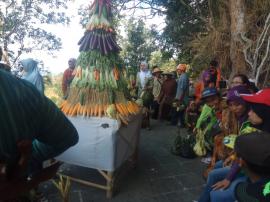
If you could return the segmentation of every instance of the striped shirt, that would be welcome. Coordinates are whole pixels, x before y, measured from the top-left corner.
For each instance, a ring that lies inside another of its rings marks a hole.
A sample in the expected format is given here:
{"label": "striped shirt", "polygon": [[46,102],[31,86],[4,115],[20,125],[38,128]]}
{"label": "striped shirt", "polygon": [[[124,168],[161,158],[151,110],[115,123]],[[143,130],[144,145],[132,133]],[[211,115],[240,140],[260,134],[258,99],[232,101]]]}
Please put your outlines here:
{"label": "striped shirt", "polygon": [[22,140],[31,140],[33,143],[33,147],[32,154],[33,158],[39,161],[43,161],[51,158],[61,153],[71,146],[77,143],[78,139],[78,135],[76,130],[69,120],[65,116],[56,106],[53,102],[43,95],[41,95],[37,89],[29,82],[19,79],[0,69],[0,160],[9,163],[13,163],[18,159],[17,143]]}

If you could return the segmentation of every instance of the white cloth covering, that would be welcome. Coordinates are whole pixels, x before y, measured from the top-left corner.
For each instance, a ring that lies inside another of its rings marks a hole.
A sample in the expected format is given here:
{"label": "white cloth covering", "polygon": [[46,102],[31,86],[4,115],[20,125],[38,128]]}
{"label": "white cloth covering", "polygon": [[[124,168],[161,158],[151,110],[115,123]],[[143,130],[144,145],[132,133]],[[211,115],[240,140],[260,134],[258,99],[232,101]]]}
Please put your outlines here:
{"label": "white cloth covering", "polygon": [[108,171],[112,171],[116,170],[119,166],[133,154],[138,144],[140,132],[142,115],[137,115],[132,117],[128,126],[120,126],[120,124],[117,120],[106,118],[101,118],[95,117],[87,118],[79,117],[73,118],[69,118],[76,128],[79,134],[79,142],[73,147],[72,147],[56,158],[57,160],[74,165],[76,165],[90,168]]}

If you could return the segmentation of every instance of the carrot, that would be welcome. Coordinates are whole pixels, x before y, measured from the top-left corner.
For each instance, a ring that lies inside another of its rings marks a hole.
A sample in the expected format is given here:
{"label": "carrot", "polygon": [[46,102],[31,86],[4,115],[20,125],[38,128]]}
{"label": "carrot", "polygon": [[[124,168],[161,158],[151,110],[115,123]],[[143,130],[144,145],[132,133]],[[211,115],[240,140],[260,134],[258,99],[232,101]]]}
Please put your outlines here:
{"label": "carrot", "polygon": [[94,108],[94,116],[98,116],[98,104],[96,104]]}
{"label": "carrot", "polygon": [[90,105],[89,108],[89,116],[92,116],[93,114],[93,105]]}
{"label": "carrot", "polygon": [[94,77],[96,81],[99,81],[100,79],[100,71],[96,69],[94,71]]}
{"label": "carrot", "polygon": [[125,104],[121,103],[123,104],[119,104],[123,111],[125,116],[128,116],[129,114],[128,110],[126,108]]}
{"label": "carrot", "polygon": [[125,117],[120,114],[119,113],[119,117],[122,123],[126,125],[128,125],[128,122],[125,118]]}
{"label": "carrot", "polygon": [[59,108],[61,109],[66,105],[67,101],[66,100],[61,103]]}
{"label": "carrot", "polygon": [[80,66],[78,69],[79,73],[78,72],[79,75],[80,80],[82,77],[82,68]]}
{"label": "carrot", "polygon": [[88,106],[87,111],[87,117],[91,116],[92,109],[91,106]]}
{"label": "carrot", "polygon": [[120,108],[119,104],[115,104],[117,110],[120,114],[124,114],[124,111],[123,113],[121,106]]}
{"label": "carrot", "polygon": [[100,103],[98,106],[98,116],[101,117],[102,115],[102,105]]}
{"label": "carrot", "polygon": [[72,112],[74,108],[74,106],[70,105],[70,106],[67,112],[67,115],[71,115]]}
{"label": "carrot", "polygon": [[77,103],[73,108],[71,112],[70,113],[71,116],[75,116],[77,112],[77,110],[79,106]]}
{"label": "carrot", "polygon": [[115,80],[119,80],[120,74],[119,76],[119,72],[116,66],[113,68],[113,73]]}

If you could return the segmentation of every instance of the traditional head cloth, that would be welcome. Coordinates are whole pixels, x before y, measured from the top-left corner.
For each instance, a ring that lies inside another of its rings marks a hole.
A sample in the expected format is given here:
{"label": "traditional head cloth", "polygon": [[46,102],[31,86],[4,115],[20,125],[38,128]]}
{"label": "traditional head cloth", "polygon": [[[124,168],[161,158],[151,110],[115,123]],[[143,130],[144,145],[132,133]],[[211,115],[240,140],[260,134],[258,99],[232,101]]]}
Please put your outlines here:
{"label": "traditional head cloth", "polygon": [[74,58],[70,58],[68,61],[69,68],[70,67],[75,67],[76,65],[76,59]]}
{"label": "traditional head cloth", "polygon": [[28,59],[22,60],[21,63],[23,67],[24,73],[22,77],[22,79],[26,80],[30,82],[34,85],[35,85],[38,90],[43,94],[44,92],[44,85],[42,76],[40,74],[37,66],[38,62],[30,58]]}
{"label": "traditional head cloth", "polygon": [[177,66],[177,70],[180,70],[185,72],[187,68],[187,65],[185,64],[180,64]]}
{"label": "traditional head cloth", "polygon": [[227,102],[234,101],[240,104],[245,105],[246,103],[242,97],[241,98],[240,94],[250,94],[249,90],[245,87],[247,86],[239,85],[241,86],[236,86],[230,89],[227,94]]}
{"label": "traditional head cloth", "polygon": [[148,65],[146,61],[142,61],[140,64],[140,66],[143,65],[145,66],[145,69],[148,69]]}

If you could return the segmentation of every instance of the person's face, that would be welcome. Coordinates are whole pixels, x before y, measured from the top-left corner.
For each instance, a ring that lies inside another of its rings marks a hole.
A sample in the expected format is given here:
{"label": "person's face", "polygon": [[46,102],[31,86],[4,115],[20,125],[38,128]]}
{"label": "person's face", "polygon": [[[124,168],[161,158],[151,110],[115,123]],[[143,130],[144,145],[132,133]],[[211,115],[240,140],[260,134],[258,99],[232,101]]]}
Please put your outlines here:
{"label": "person's face", "polygon": [[215,67],[210,67],[209,71],[211,74],[215,74],[217,71]]}
{"label": "person's face", "polygon": [[229,104],[229,110],[234,113],[237,117],[239,117],[243,115],[246,109],[245,105],[243,105],[239,103],[234,101],[230,101]]}
{"label": "person's face", "polygon": [[154,77],[159,78],[161,77],[161,73],[159,72],[158,72],[154,74]]}
{"label": "person's face", "polygon": [[249,118],[248,118],[250,122],[254,125],[259,125],[263,123],[263,119],[262,119],[251,109],[248,114]]}
{"label": "person's face", "polygon": [[208,106],[215,109],[218,109],[219,107],[220,100],[218,96],[213,96],[206,98],[206,100],[205,101]]}
{"label": "person's face", "polygon": [[146,71],[147,69],[146,65],[145,64],[141,64],[140,67],[140,68],[142,71]]}
{"label": "person's face", "polygon": [[75,67],[75,62],[71,61],[68,62],[69,68],[74,69]]}
{"label": "person's face", "polygon": [[179,75],[182,74],[182,70],[178,69],[176,71]]}
{"label": "person's face", "polygon": [[231,87],[240,86],[238,85],[243,85],[243,82],[241,78],[240,77],[237,77],[233,78],[233,79],[231,83]]}

